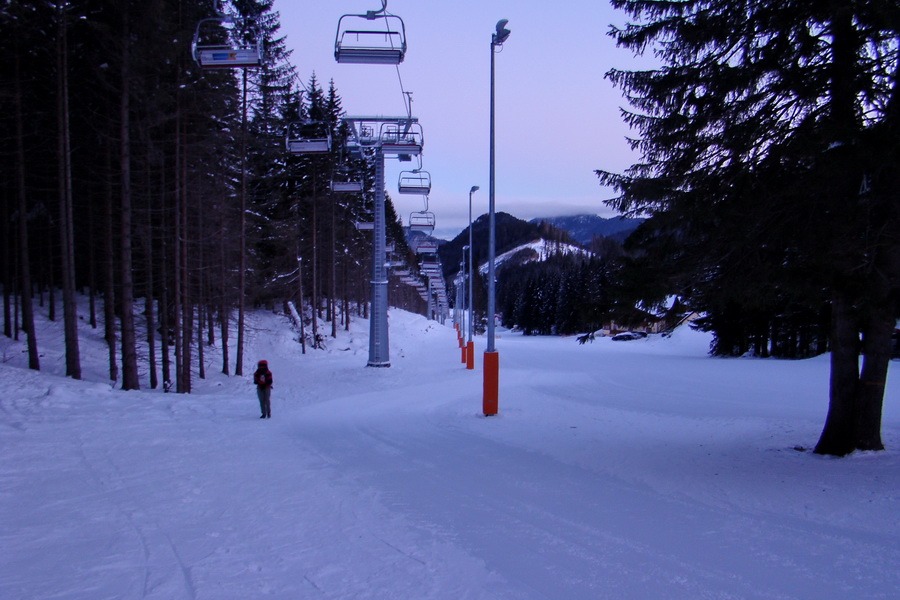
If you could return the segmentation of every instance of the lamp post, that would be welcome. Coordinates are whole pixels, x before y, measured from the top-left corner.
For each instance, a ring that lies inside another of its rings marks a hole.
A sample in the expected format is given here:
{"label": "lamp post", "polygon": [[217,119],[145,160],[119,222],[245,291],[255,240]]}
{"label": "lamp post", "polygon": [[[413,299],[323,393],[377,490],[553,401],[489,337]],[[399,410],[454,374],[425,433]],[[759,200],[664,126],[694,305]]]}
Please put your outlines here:
{"label": "lamp post", "polygon": [[461,350],[461,364],[467,364],[467,346],[465,341],[466,313],[465,307],[466,297],[467,277],[465,268],[466,258],[466,252],[470,246],[466,245],[462,249],[462,254],[458,276],[459,286],[458,301],[459,307],[457,324],[459,325],[457,330],[459,346]]}
{"label": "lamp post", "polygon": [[496,415],[498,411],[499,381],[499,356],[495,348],[495,325],[496,303],[495,266],[496,235],[495,228],[495,65],[496,48],[501,47],[511,33],[506,27],[508,19],[502,19],[496,23],[496,30],[492,37],[490,47],[491,53],[490,76],[490,133],[489,210],[489,254],[488,277],[487,328],[487,346],[484,357],[483,413],[487,416]]}
{"label": "lamp post", "polygon": [[468,248],[469,256],[468,270],[469,274],[468,300],[467,343],[467,370],[474,370],[474,343],[473,339],[474,333],[473,293],[474,281],[473,246],[472,215],[472,197],[473,193],[479,190],[479,186],[472,186],[469,192],[469,226],[468,230],[469,240]]}

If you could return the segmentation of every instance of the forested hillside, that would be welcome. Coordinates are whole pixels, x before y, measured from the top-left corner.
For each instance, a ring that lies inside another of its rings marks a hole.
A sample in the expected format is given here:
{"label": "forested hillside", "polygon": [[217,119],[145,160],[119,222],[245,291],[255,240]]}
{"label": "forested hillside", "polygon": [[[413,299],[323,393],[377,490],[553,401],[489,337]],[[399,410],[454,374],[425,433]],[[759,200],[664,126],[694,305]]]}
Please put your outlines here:
{"label": "forested hillside", "polygon": [[[265,52],[259,68],[201,69],[190,53],[192,38],[203,20],[215,16],[210,2],[198,0],[109,1],[89,0],[62,2],[13,0],[0,8],[0,44],[5,59],[0,66],[0,134],[5,142],[0,157],[0,280],[4,296],[4,335],[27,335],[31,368],[39,368],[40,342],[33,333],[33,302],[48,303],[52,317],[66,320],[68,376],[80,377],[74,294],[79,289],[90,295],[90,323],[105,322],[110,355],[109,375],[126,389],[138,387],[136,354],[163,355],[162,364],[150,364],[152,387],[171,380],[178,391],[190,391],[191,366],[204,346],[191,341],[227,339],[229,322],[237,321],[236,357],[225,354],[221,368],[224,373],[243,373],[243,314],[248,306],[293,301],[305,305],[313,335],[327,335],[348,322],[352,307],[363,309],[368,295],[371,233],[357,231],[353,224],[368,217],[372,201],[370,193],[338,194],[329,190],[336,172],[364,179],[368,191],[374,176],[365,157],[351,157],[343,151],[342,105],[336,81],[325,84],[292,68],[271,0],[236,0],[228,4],[234,23],[212,23],[213,36],[232,28],[234,38],[261,42]],[[285,132],[289,124],[306,120],[322,123],[331,135],[331,152],[315,155],[293,155],[285,152]],[[399,223],[388,201],[388,236],[402,257],[409,254]],[[148,339],[135,340],[134,314],[147,321]]]}

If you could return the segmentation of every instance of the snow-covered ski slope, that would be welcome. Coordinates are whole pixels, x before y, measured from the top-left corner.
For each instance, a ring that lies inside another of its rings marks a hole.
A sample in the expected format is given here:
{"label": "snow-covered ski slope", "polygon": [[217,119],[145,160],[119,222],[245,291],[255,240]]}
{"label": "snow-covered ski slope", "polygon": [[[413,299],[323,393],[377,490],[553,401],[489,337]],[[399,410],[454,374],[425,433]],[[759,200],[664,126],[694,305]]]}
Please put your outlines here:
{"label": "snow-covered ski slope", "polygon": [[[101,334],[82,329],[86,383],[24,369],[23,345],[0,340],[0,599],[287,599],[544,600],[750,598],[897,598],[900,582],[900,384],[889,376],[883,431],[888,451],[830,460],[793,447],[814,445],[827,411],[828,357],[802,361],[709,358],[707,335],[682,329],[672,338],[578,345],[573,338],[538,338],[502,332],[496,341],[500,357],[500,416],[481,417],[481,339],[476,340],[478,369],[465,371],[453,329],[404,312],[390,312],[391,368],[367,368],[367,322],[357,321],[325,350],[302,355],[285,317],[263,312],[252,314],[244,378],[218,375],[218,354],[208,350],[210,376],[187,395],[112,390],[104,381]],[[272,420],[261,420],[249,375],[260,358],[267,358],[275,376]],[[59,324],[40,329],[45,372],[62,370]]]}

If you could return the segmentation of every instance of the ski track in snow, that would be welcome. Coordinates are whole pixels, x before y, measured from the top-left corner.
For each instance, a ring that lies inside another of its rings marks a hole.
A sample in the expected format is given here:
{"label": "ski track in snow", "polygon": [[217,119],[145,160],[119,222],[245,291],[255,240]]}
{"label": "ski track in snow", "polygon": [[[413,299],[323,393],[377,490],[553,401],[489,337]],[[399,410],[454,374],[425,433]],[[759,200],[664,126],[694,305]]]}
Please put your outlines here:
{"label": "ski track in snow", "polygon": [[[81,383],[23,369],[19,349],[4,341],[3,355],[14,357],[0,371],[0,597],[21,599],[388,598],[499,600],[629,598],[893,598],[900,587],[900,485],[898,385],[888,381],[883,432],[888,451],[832,460],[791,449],[814,444],[825,415],[828,357],[802,361],[707,358],[704,335],[680,331],[677,339],[577,345],[572,338],[528,338],[504,332],[499,339],[501,390],[499,416],[481,416],[482,372],[463,369],[453,329],[398,311],[391,311],[391,369],[368,369],[365,321],[303,356],[283,316],[254,313],[242,377],[224,377],[210,363],[207,381],[195,381],[195,395],[113,391],[97,373]],[[272,420],[260,420],[250,373],[259,358],[267,358],[275,376]],[[103,352],[86,329],[86,354]],[[47,349],[51,372],[60,359]],[[480,365],[483,339],[475,341]]]}

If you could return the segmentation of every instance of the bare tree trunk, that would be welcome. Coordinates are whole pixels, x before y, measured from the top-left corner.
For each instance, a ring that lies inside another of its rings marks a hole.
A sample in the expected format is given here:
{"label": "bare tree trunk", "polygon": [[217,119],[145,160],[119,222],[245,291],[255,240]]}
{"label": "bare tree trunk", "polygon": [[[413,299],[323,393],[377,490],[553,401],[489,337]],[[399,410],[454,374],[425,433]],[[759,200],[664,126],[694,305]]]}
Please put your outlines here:
{"label": "bare tree trunk", "polygon": [[19,50],[17,45],[15,56],[15,89],[14,96],[16,128],[16,165],[18,212],[19,266],[21,287],[20,293],[21,299],[22,327],[27,337],[27,344],[29,368],[35,370],[40,370],[38,349],[35,334],[32,294],[31,269],[30,265],[27,218],[28,213],[27,206],[24,138],[21,79]]}
{"label": "bare tree trunk", "polygon": [[173,213],[174,229],[173,241],[174,245],[173,258],[174,288],[172,292],[172,314],[166,316],[171,319],[173,330],[173,342],[175,354],[175,375],[176,379],[175,388],[178,393],[186,393],[183,377],[182,332],[183,293],[184,277],[182,270],[183,239],[184,235],[181,216],[182,206],[185,201],[185,189],[184,170],[186,141],[184,131],[185,127],[182,112],[181,94],[179,93],[177,101],[176,114],[176,158],[175,205]]}
{"label": "bare tree trunk", "polygon": [[3,334],[10,339],[13,335],[12,306],[13,302],[12,297],[13,282],[11,264],[14,256],[12,227],[11,227],[12,203],[7,194],[3,193],[3,210],[0,214],[0,224],[2,236],[3,254],[7,259],[0,264],[2,271],[3,293]]}
{"label": "bare tree trunk", "polygon": [[108,346],[109,379],[114,382],[118,381],[119,372],[116,347],[117,340],[116,327],[116,302],[115,283],[116,277],[113,222],[114,218],[113,207],[113,185],[111,179],[113,173],[111,144],[106,144],[106,168],[107,178],[104,199],[104,216],[103,220],[104,234],[103,248],[104,252],[104,338]]}
{"label": "bare tree trunk", "polygon": [[137,351],[134,324],[134,285],[131,260],[131,122],[131,43],[128,2],[122,4],[122,92],[120,108],[121,114],[120,145],[121,143],[122,212],[120,216],[121,232],[121,262],[120,267],[122,286],[121,308],[122,336],[122,390],[136,390],[142,387],[138,378]]}
{"label": "bare tree trunk", "polygon": [[206,309],[204,303],[199,303],[197,310],[197,334],[198,356],[198,376],[201,380],[206,378],[205,371],[203,333],[203,324],[205,317],[205,311]]}
{"label": "bare tree trunk", "polygon": [[170,344],[169,331],[170,315],[168,277],[165,275],[168,271],[169,260],[166,240],[169,233],[166,220],[167,211],[163,211],[161,229],[163,233],[161,244],[161,271],[163,275],[161,279],[158,309],[158,319],[160,326],[161,368],[164,391],[168,392],[171,386],[171,380],[169,346]]}
{"label": "bare tree trunk", "polygon": [[858,384],[859,344],[858,324],[853,314],[852,301],[843,294],[835,291],[832,302],[830,400],[825,426],[815,449],[816,453],[844,456],[855,450],[854,431],[855,398]]}
{"label": "bare tree trunk", "polygon": [[243,354],[245,319],[246,273],[247,266],[246,247],[246,216],[247,194],[246,143],[247,108],[247,94],[248,76],[245,68],[242,72],[242,109],[241,132],[241,177],[239,238],[240,248],[240,257],[238,291],[238,323],[236,357],[235,375],[243,376]]}
{"label": "bare tree trunk", "polygon": [[181,276],[181,368],[179,375],[179,393],[190,393],[192,389],[192,383],[191,360],[192,352],[194,308],[190,285],[189,226],[188,214],[189,190],[187,183],[187,144],[183,150],[181,185],[182,196],[178,218],[180,232],[181,262],[179,269]]}
{"label": "bare tree trunk", "polygon": [[337,234],[336,227],[336,203],[332,197],[331,208],[331,247],[330,280],[330,288],[329,311],[331,319],[331,334],[332,338],[337,338],[337,323],[338,319],[336,314],[337,296],[337,271],[336,238]]}
{"label": "bare tree trunk", "polygon": [[882,411],[885,387],[891,356],[892,333],[896,322],[889,302],[870,316],[863,330],[863,360],[857,392],[855,430],[855,443],[856,449],[868,451],[877,450],[884,450],[881,435]]}
{"label": "bare tree trunk", "polygon": [[[147,265],[146,272],[147,279],[144,297],[144,309],[147,332],[148,360],[148,365],[150,384],[151,389],[157,389],[159,384],[157,370],[155,324],[156,319],[154,307],[154,294],[155,290],[154,281],[154,258],[152,233],[153,228],[151,212],[148,208],[146,212],[145,234],[142,239],[145,259]],[[163,194],[164,187],[159,191]]]}
{"label": "bare tree trunk", "polygon": [[311,267],[312,289],[311,304],[313,347],[318,349],[319,345],[318,323],[319,305],[318,270],[318,255],[317,238],[318,222],[317,215],[318,195],[317,183],[318,173],[314,171],[313,176],[312,214],[311,231],[312,251]]}
{"label": "bare tree trunk", "polygon": [[64,324],[64,332],[66,355],[66,375],[75,379],[81,379],[81,372],[78,336],[78,324],[75,288],[74,242],[70,140],[69,123],[67,60],[66,11],[64,3],[58,5],[57,50],[57,120],[59,129],[57,137],[58,147],[59,224]]}
{"label": "bare tree trunk", "polygon": [[228,299],[228,280],[225,257],[225,238],[224,231],[220,231],[219,242],[220,266],[219,264],[220,273],[221,297],[219,313],[220,329],[220,336],[222,348],[222,373],[226,375],[230,375],[229,358],[229,349],[228,345],[229,341],[230,307]]}

